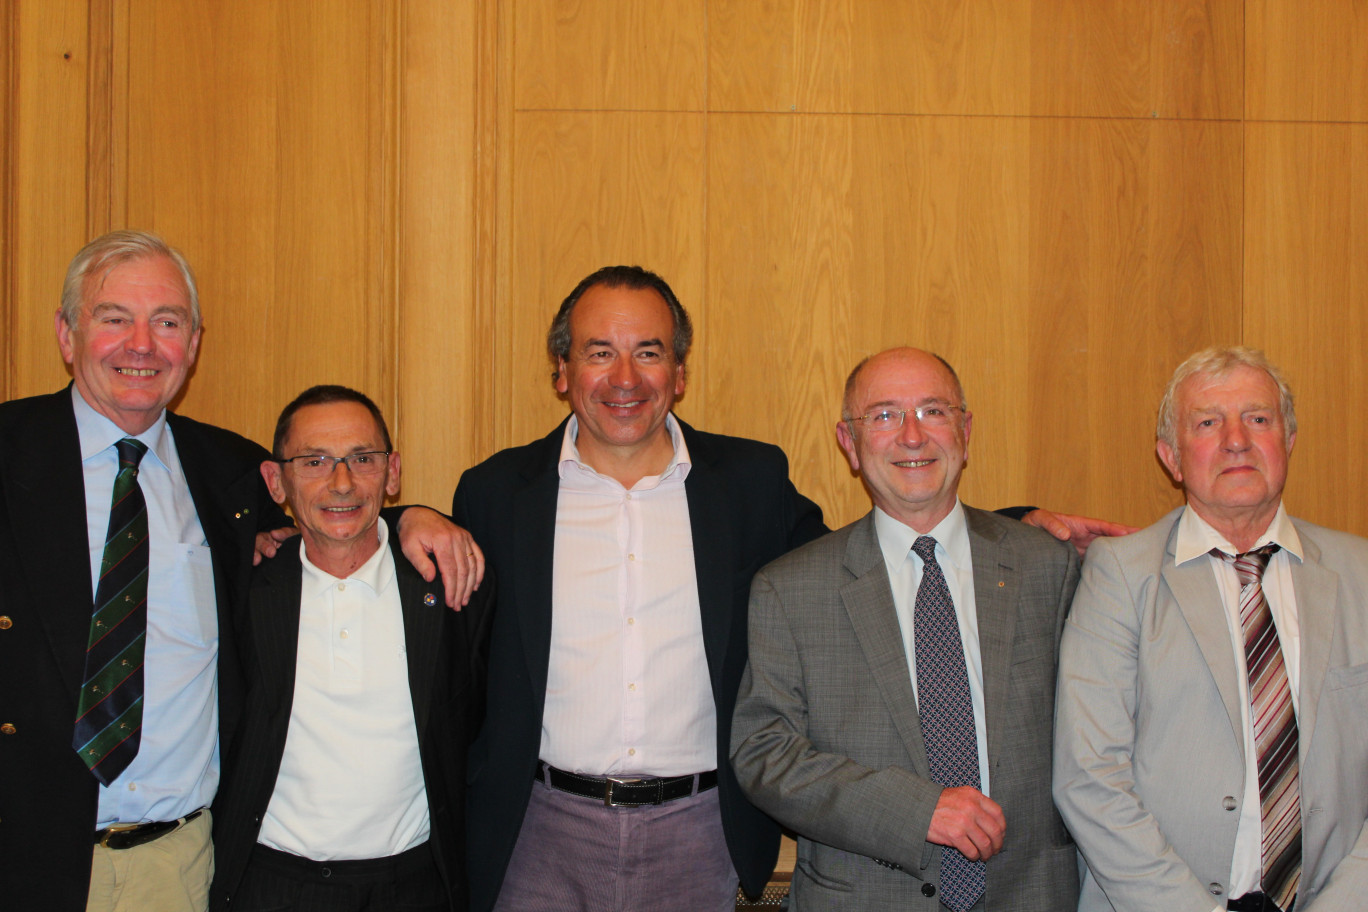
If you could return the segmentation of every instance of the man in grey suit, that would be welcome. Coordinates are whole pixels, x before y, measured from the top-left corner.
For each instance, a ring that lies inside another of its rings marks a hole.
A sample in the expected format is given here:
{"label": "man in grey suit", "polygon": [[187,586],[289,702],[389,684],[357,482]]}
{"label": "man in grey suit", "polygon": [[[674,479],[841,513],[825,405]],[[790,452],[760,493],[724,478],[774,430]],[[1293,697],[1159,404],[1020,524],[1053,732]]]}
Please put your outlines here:
{"label": "man in grey suit", "polygon": [[1073,907],[1077,894],[1076,853],[1048,794],[1055,664],[1059,634],[1079,575],[1075,550],[1032,528],[962,505],[956,495],[973,423],[958,379],[945,361],[924,351],[894,348],[858,365],[848,381],[837,439],[871,494],[875,509],[858,521],[770,564],[755,577],[750,597],[750,657],[735,711],[731,758],[740,783],[754,803],[798,834],[798,857],[791,890],[793,909],[908,910],[1058,910]]}
{"label": "man in grey suit", "polygon": [[1368,646],[1368,541],[1289,518],[1280,499],[1297,430],[1292,394],[1280,374],[1258,351],[1227,347],[1199,352],[1176,370],[1160,407],[1157,436],[1158,457],[1185,492],[1187,505],[1128,538],[1100,542],[1090,551],[1061,647],[1054,787],[1056,799],[1086,862],[1079,910],[1277,910],[1303,912],[1363,909],[1368,899]]}

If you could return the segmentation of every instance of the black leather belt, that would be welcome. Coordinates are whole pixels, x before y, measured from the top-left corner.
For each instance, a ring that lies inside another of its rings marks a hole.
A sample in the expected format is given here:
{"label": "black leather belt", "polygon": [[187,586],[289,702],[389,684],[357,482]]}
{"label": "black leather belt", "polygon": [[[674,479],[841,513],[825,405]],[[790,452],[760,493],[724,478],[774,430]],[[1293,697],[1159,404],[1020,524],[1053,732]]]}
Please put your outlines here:
{"label": "black leather belt", "polygon": [[1239,912],[1282,912],[1266,894],[1259,892],[1252,892],[1239,897],[1228,900],[1227,909]]}
{"label": "black leather belt", "polygon": [[[660,804],[706,791],[717,786],[717,774],[715,770],[685,776],[658,778],[596,777],[563,771],[543,764],[539,769],[545,769],[544,780],[553,788],[582,797],[603,801],[605,805],[631,807]],[[539,772],[536,778],[543,781],[543,775]]]}
{"label": "black leather belt", "polygon": [[125,825],[115,825],[94,832],[94,844],[111,849],[126,849],[145,844],[177,829],[184,824],[198,817],[203,813],[203,809],[199,809],[184,817],[177,820]]}

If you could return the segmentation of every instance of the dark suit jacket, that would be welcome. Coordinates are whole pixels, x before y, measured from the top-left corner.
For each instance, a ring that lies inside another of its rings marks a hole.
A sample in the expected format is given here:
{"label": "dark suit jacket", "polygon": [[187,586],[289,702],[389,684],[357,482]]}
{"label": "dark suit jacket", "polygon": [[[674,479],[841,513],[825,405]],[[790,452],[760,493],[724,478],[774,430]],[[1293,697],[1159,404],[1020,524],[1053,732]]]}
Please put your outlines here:
{"label": "dark suit jacket", "polygon": [[[68,391],[0,404],[0,589],[0,646],[0,722],[13,726],[12,733],[0,735],[0,892],[7,909],[81,912],[86,906],[99,784],[70,747],[93,602],[79,439]],[[232,604],[246,592],[256,531],[289,524],[282,511],[270,500],[258,469],[268,452],[236,434],[169,413],[168,419],[198,517],[212,553],[220,632],[219,680],[221,733],[227,738],[237,714],[240,683],[230,629]]]}
{"label": "dark suit jacket", "polygon": [[[931,779],[899,624],[872,514],[760,570],[750,597],[750,663],[736,704],[733,758],[739,781],[757,804],[800,835],[791,896],[794,909],[899,910],[938,911],[941,848],[925,840],[942,787]],[[1052,801],[1050,787],[1054,683],[1058,643],[1079,573],[1075,549],[1038,530],[966,506],[982,664],[990,794],[1003,808],[1007,824],[1003,850],[988,861],[985,909],[1042,912],[1073,910],[1079,892],[1075,851]]]}
{"label": "dark suit jacket", "polygon": [[[397,533],[389,535],[403,612],[409,683],[429,809],[431,832],[429,843],[455,909],[466,909],[464,866],[465,758],[482,709],[488,630],[495,589],[493,573],[487,573],[481,587],[459,613],[446,609],[441,578],[427,584],[400,551]],[[240,883],[276,783],[286,741],[295,686],[302,574],[298,537],[283,544],[277,557],[259,567],[253,576],[245,625],[238,633],[247,690],[240,732],[226,761],[215,813],[216,872],[210,899],[211,909],[227,909]]]}
{"label": "dark suit jacket", "polygon": [[[492,635],[487,723],[471,754],[469,848],[473,909],[487,910],[497,897],[526,809],[538,760],[551,636],[552,565],[559,477],[557,465],[565,424],[538,442],[501,452],[463,474],[453,502],[454,519],[471,532],[503,579]],[[700,432],[680,422],[692,463],[685,485],[691,524],[704,643],[718,726],[717,764],[722,818],[732,859],[747,892],[759,892],[774,867],[778,849],[778,827],[742,796],[727,759],[732,709],[746,657],[746,601],[751,578],[758,567],[824,531],[820,508],[798,493],[788,478],[786,457],[776,446]]]}

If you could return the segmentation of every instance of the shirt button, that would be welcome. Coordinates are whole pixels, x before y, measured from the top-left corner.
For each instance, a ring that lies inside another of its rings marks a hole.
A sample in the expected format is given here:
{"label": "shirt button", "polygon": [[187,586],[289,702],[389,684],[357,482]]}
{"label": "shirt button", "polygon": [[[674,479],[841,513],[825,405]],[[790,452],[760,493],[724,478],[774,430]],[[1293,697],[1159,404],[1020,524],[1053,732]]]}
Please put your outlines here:
{"label": "shirt button", "polygon": [[635,617],[629,617],[627,620],[628,625],[634,625],[635,621]]}
{"label": "shirt button", "polygon": [[349,638],[349,629],[343,628],[340,632],[340,638],[345,639]]}
{"label": "shirt button", "polygon": [[627,752],[629,756],[635,756],[636,752],[634,748],[629,748]]}
{"label": "shirt button", "polygon": [[628,558],[629,561],[635,561],[636,559],[635,554],[633,553],[629,553]]}
{"label": "shirt button", "polygon": [[636,687],[635,683],[629,683],[628,688],[628,690],[634,692],[636,688]]}
{"label": "shirt button", "polygon": [[128,791],[136,791],[137,787],[136,783],[128,783]]}
{"label": "shirt button", "polygon": [[337,586],[338,592],[345,591],[346,585],[340,582]]}

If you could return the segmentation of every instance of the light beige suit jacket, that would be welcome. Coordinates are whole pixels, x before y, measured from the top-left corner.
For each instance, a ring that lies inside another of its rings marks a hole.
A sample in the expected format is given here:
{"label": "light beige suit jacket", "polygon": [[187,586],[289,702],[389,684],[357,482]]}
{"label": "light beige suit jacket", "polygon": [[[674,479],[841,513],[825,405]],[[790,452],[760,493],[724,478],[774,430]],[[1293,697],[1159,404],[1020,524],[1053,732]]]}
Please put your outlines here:
{"label": "light beige suit jacket", "polygon": [[[1056,801],[1087,863],[1079,912],[1208,911],[1226,902],[1245,770],[1236,664],[1224,609],[1208,561],[1175,565],[1174,544],[1180,508],[1149,528],[1124,538],[1099,540],[1091,546],[1061,646],[1054,785]],[[1291,565],[1300,626],[1299,749],[1303,831],[1303,871],[1296,912],[1368,909],[1368,584],[1368,540],[1294,520],[1305,558]]]}

